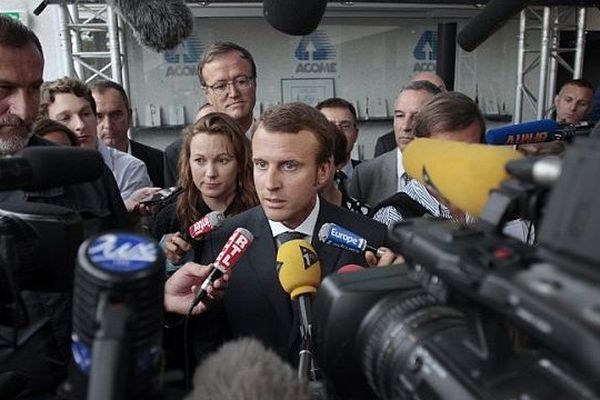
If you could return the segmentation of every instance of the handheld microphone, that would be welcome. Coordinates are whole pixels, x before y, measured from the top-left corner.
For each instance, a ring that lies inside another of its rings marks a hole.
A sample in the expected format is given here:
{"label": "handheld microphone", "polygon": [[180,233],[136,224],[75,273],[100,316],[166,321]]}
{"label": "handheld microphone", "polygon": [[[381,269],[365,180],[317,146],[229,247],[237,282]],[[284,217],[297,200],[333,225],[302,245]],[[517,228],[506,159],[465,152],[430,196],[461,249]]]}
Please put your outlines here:
{"label": "handheld microphone", "polygon": [[208,288],[219,278],[224,274],[228,272],[239,259],[249,248],[254,238],[251,232],[244,228],[238,227],[231,235],[213,263],[211,263],[211,271],[209,275],[202,284],[191,305],[190,309],[193,309],[202,300],[206,297]]}
{"label": "handheld microphone", "polygon": [[345,229],[334,223],[324,223],[320,229],[318,234],[319,240],[326,244],[341,248],[356,253],[363,253],[368,250],[377,254],[378,249],[368,244],[366,239],[349,230]]}
{"label": "handheld microphone", "polygon": [[292,300],[296,300],[299,296],[308,295],[315,293],[320,283],[321,277],[321,267],[316,252],[310,243],[301,239],[286,241],[279,248],[276,259],[277,261],[277,269],[279,280],[284,290],[291,295]]}
{"label": "handheld microphone", "polygon": [[537,143],[556,141],[558,140],[562,141],[569,140],[576,135],[584,135],[589,134],[592,128],[588,122],[582,122],[576,125],[559,123],[553,120],[545,119],[546,120],[530,121],[525,123],[510,125],[488,130],[486,133],[486,143],[496,145],[511,145]]}
{"label": "handheld microphone", "polygon": [[132,29],[135,36],[139,43],[155,51],[160,52],[174,48],[192,33],[193,27],[193,14],[183,0],[107,0],[107,4],[112,5]]}
{"label": "handheld microphone", "polygon": [[472,215],[479,215],[487,201],[491,190],[496,189],[506,180],[510,178],[505,169],[506,162],[513,160],[520,159],[524,157],[519,151],[508,147],[500,147],[428,138],[415,138],[403,152],[403,162],[405,170],[412,178],[417,180],[424,185],[431,194],[435,195],[440,199],[445,199],[455,206]]}
{"label": "handheld microphone", "polygon": [[73,330],[71,347],[74,361],[69,376],[73,396],[68,398],[79,399],[84,398],[97,400],[105,399],[154,398],[160,389],[161,350],[162,346],[164,257],[157,243],[143,236],[121,232],[93,236],[82,244],[79,250],[73,297]]}
{"label": "handheld microphone", "polygon": [[310,296],[316,292],[321,280],[321,266],[314,248],[305,240],[298,239],[285,242],[279,248],[276,259],[279,280],[284,290],[289,293],[292,300],[297,300],[300,313],[300,332],[302,340],[302,345],[299,355],[298,378],[303,379],[310,379],[310,372],[312,361],[312,321],[310,313]]}
{"label": "handheld microphone", "polygon": [[15,156],[0,157],[0,190],[14,190],[18,189],[33,190],[42,190],[55,187],[91,181],[99,178],[102,173],[104,163],[99,151],[72,147],[54,146],[34,146],[25,148]]}
{"label": "handheld microphone", "polygon": [[200,239],[210,232],[218,228],[224,223],[225,217],[223,213],[218,211],[214,211],[207,214],[188,228],[187,231],[182,232],[183,239],[189,242]]}

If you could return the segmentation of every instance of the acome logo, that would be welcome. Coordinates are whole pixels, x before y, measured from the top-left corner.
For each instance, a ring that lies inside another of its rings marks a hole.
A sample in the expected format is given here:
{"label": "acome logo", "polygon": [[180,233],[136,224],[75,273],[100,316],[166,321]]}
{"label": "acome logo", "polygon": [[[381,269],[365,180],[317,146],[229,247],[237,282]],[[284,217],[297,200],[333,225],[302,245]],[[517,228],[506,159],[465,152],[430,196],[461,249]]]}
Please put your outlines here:
{"label": "acome logo", "polygon": [[295,59],[299,61],[296,66],[295,72],[298,74],[307,73],[337,73],[337,64],[336,60],[337,54],[336,48],[331,42],[327,34],[322,31],[317,30],[312,33],[303,37],[299,42],[294,52]]}
{"label": "acome logo", "polygon": [[203,46],[199,38],[195,36],[191,36],[174,49],[168,50],[164,53],[164,58],[168,64],[166,75],[167,77],[174,76],[192,76],[196,75],[197,64],[200,60],[203,50]]}

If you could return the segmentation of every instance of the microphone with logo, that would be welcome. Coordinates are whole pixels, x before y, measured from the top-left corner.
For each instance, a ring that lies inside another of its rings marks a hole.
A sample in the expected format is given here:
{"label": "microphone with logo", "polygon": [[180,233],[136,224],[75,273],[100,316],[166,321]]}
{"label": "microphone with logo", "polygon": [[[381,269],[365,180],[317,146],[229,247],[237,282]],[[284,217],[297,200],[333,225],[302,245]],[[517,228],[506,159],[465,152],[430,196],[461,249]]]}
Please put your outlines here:
{"label": "microphone with logo", "polygon": [[223,212],[214,211],[207,214],[199,220],[193,224],[185,231],[181,232],[183,239],[189,242],[203,238],[205,235],[218,228],[221,227],[225,219]]}
{"label": "microphone with logo", "polygon": [[164,257],[157,243],[141,235],[118,232],[93,236],[80,246],[75,276],[73,303],[72,363],[69,374],[69,381],[63,388],[65,397],[71,399],[103,400],[107,399],[120,400],[135,398],[151,399],[159,395],[163,315]]}
{"label": "microphone with logo", "polygon": [[311,377],[312,353],[312,323],[310,311],[311,305],[311,296],[316,292],[321,280],[321,266],[315,250],[306,240],[296,239],[283,243],[278,250],[276,260],[279,280],[284,290],[289,293],[292,301],[297,300],[300,313],[300,331],[302,340],[299,361],[298,375],[300,379],[317,380],[314,369]]}
{"label": "microphone with logo", "polygon": [[324,223],[318,233],[319,240],[326,244],[356,253],[363,253],[367,251],[371,251],[377,255],[379,251],[376,247],[368,244],[366,239],[353,232],[334,223]]}
{"label": "microphone with logo", "polygon": [[491,129],[486,132],[486,143],[494,145],[515,145],[522,144],[539,143],[555,141],[567,141],[576,136],[590,134],[592,127],[589,122],[582,122],[578,124],[571,124],[559,123],[550,119],[531,121],[519,124],[510,125],[497,128]]}
{"label": "microphone with logo", "polygon": [[209,287],[219,278],[224,274],[230,271],[244,253],[248,250],[254,239],[253,233],[244,228],[238,227],[231,235],[221,251],[217,256],[214,262],[210,264],[211,270],[207,278],[204,280],[191,305],[189,313],[207,296]]}

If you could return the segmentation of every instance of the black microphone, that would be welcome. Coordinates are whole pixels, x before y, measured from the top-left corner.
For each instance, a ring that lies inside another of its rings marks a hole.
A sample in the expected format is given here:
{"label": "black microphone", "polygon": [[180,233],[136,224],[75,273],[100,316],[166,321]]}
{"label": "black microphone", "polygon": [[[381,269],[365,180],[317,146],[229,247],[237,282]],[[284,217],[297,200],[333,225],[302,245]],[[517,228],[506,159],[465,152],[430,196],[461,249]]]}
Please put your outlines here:
{"label": "black microphone", "polygon": [[116,10],[131,27],[139,43],[155,51],[160,52],[174,48],[192,33],[193,27],[193,14],[183,0],[107,0],[107,4],[114,6]]}
{"label": "black microphone", "polygon": [[73,356],[66,396],[73,399],[104,400],[153,398],[160,390],[160,373],[162,362],[161,354],[163,317],[164,257],[157,243],[151,239],[140,235],[120,232],[95,235],[82,244],[79,250],[73,297],[73,328],[71,349]]}
{"label": "black microphone", "polygon": [[508,20],[526,7],[529,1],[525,0],[492,0],[476,15],[462,28],[457,37],[457,42],[463,50],[470,52],[475,49],[505,24]]}
{"label": "black microphone", "polygon": [[92,181],[99,178],[103,170],[104,164],[101,154],[96,150],[58,146],[32,146],[24,149],[15,155],[0,158],[0,190],[13,190],[17,189],[34,190],[42,190],[60,186]]}
{"label": "black microphone", "polygon": [[287,34],[301,36],[307,35],[314,31],[318,26],[322,18],[326,8],[327,0],[263,0],[263,10],[264,16],[268,23],[276,29]]}

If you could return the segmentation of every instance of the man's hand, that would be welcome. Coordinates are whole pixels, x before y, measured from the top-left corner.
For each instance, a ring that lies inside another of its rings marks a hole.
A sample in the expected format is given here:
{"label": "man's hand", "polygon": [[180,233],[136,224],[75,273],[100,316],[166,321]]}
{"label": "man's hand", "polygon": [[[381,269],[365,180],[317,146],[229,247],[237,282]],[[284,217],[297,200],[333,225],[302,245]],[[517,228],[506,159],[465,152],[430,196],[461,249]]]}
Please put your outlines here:
{"label": "man's hand", "polygon": [[192,245],[183,239],[182,235],[178,232],[171,234],[167,234],[162,242],[162,245],[166,256],[169,261],[174,264],[179,264],[184,256],[192,249]]}
{"label": "man's hand", "polygon": [[145,187],[136,190],[131,194],[129,198],[124,201],[126,208],[128,212],[142,216],[151,214],[157,211],[157,207],[150,207],[139,203],[152,196],[162,189],[158,187]]}
{"label": "man's hand", "polygon": [[[179,269],[165,282],[164,293],[164,303],[165,311],[185,315],[186,316],[198,290],[211,271],[212,266],[203,265],[192,262],[188,262]],[[192,314],[197,315],[206,311],[211,304],[221,299],[227,286],[229,275],[225,274],[214,282],[207,290],[207,296],[193,309]]]}
{"label": "man's hand", "polygon": [[401,264],[405,262],[404,258],[399,254],[394,253],[391,249],[384,247],[379,247],[376,254],[371,251],[365,251],[365,258],[370,267],[388,266],[394,264]]}

